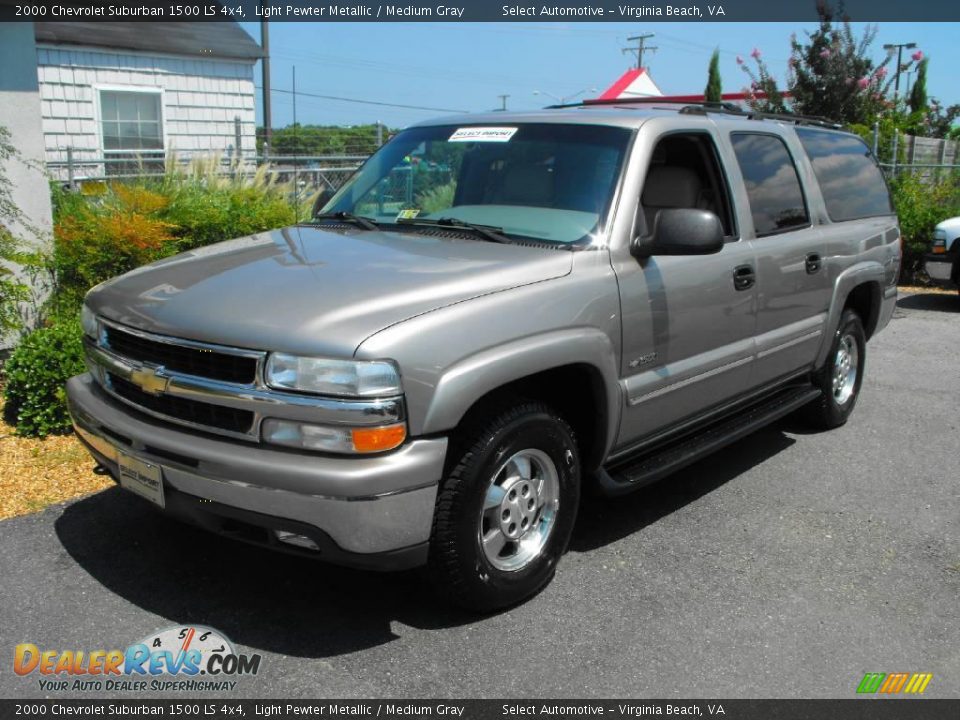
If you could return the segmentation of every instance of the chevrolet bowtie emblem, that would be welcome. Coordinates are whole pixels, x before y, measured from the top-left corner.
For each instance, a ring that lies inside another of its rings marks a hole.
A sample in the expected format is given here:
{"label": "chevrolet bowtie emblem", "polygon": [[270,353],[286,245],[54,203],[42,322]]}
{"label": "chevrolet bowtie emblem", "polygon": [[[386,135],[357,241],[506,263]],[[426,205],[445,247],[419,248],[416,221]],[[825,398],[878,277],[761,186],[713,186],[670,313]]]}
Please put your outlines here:
{"label": "chevrolet bowtie emblem", "polygon": [[132,371],[129,377],[129,381],[137,386],[150,395],[159,395],[167,391],[170,379],[162,375],[164,370],[163,366],[154,368],[152,367],[143,366]]}

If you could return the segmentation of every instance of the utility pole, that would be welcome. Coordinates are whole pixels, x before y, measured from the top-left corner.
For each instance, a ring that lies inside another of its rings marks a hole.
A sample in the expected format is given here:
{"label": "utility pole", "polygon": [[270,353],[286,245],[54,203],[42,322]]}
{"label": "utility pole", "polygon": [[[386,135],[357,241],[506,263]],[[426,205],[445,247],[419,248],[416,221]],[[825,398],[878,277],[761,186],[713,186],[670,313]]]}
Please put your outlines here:
{"label": "utility pole", "polygon": [[261,20],[261,45],[264,54],[262,60],[262,86],[264,133],[264,155],[269,157],[272,141],[272,123],[270,77],[270,60],[269,37],[268,20]]}
{"label": "utility pole", "polygon": [[645,51],[655,52],[659,47],[653,46],[647,46],[646,41],[655,36],[653,32],[627,38],[628,42],[632,42],[636,41],[638,44],[636,48],[631,47],[623,48],[621,52],[635,54],[637,58],[637,69],[643,69],[643,58]]}
{"label": "utility pole", "polygon": [[498,111],[507,111],[507,99],[511,96],[508,94],[501,94],[496,97],[501,98],[501,108],[498,109]]}
{"label": "utility pole", "polygon": [[902,63],[902,53],[903,49],[912,49],[916,47],[916,43],[910,42],[911,43],[889,44],[884,44],[882,48],[892,54],[895,49],[897,53],[897,65],[895,78],[894,105],[896,104],[898,97],[900,78]]}

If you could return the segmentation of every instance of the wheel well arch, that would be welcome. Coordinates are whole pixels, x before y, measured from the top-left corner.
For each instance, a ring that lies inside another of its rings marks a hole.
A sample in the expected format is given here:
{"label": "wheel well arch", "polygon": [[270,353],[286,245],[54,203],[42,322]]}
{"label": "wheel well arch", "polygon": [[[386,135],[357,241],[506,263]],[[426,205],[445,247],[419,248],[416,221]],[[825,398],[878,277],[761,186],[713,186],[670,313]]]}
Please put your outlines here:
{"label": "wheel well arch", "polygon": [[850,308],[857,312],[863,322],[865,337],[869,340],[875,331],[878,323],[882,301],[882,292],[879,281],[868,281],[855,286],[848,294],[844,303],[844,309]]}
{"label": "wheel well arch", "polygon": [[603,376],[599,369],[588,363],[573,363],[540,371],[508,382],[488,392],[479,398],[467,409],[453,433],[455,438],[465,426],[472,424],[477,418],[516,398],[538,400],[548,405],[564,418],[573,428],[584,470],[588,472],[600,467],[605,456],[608,431],[608,408]]}

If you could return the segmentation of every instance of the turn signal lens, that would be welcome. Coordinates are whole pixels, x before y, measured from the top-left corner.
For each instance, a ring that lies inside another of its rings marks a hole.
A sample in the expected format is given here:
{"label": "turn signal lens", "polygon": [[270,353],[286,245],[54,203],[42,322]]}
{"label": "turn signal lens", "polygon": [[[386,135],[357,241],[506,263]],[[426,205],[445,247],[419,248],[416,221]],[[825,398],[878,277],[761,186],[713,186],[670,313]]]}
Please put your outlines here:
{"label": "turn signal lens", "polygon": [[362,453],[382,452],[393,449],[402,444],[406,438],[406,427],[403,423],[394,425],[374,428],[361,428],[352,430],[352,441],[355,452]]}
{"label": "turn signal lens", "polygon": [[375,427],[355,428],[320,425],[268,418],[263,421],[262,428],[263,439],[268,443],[303,449],[344,454],[357,454],[389,451],[401,445],[406,438],[406,427],[404,423]]}

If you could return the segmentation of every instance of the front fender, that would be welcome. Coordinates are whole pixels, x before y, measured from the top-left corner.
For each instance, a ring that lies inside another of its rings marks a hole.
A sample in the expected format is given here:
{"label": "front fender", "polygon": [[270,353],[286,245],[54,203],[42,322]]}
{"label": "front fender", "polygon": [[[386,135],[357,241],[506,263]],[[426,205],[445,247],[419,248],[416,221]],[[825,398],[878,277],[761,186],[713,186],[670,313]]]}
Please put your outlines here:
{"label": "front fender", "polygon": [[[385,329],[366,339],[356,351],[358,359],[391,358],[400,365],[411,436],[443,434],[455,429],[469,409],[484,395],[505,385],[540,372],[573,365],[590,366],[591,385],[602,389],[604,402],[602,436],[610,448],[618,431],[622,403],[618,381],[620,329],[619,290],[606,252],[574,252],[574,271],[566,276],[476,298],[415,317]],[[560,399],[567,388],[555,388]]]}
{"label": "front fender", "polygon": [[[507,384],[546,370],[572,365],[587,365],[597,371],[602,379],[606,412],[605,455],[610,450],[618,428],[621,402],[616,363],[616,354],[608,336],[595,328],[576,327],[530,336],[484,350],[462,360],[448,368],[440,378],[424,419],[423,434],[437,433],[456,427],[470,407],[487,394]],[[564,388],[557,388],[558,393],[563,393]]]}

